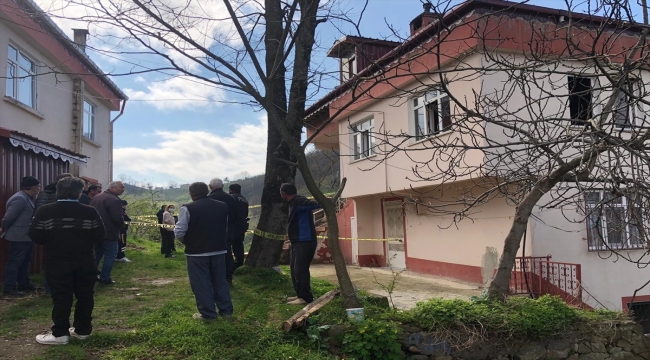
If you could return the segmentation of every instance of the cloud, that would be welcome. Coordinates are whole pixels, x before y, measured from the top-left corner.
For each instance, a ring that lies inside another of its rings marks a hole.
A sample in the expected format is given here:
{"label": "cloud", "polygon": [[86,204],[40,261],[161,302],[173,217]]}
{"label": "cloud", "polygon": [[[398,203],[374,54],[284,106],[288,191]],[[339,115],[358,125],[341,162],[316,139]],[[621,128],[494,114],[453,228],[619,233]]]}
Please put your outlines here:
{"label": "cloud", "polygon": [[188,183],[196,181],[207,181],[214,177],[229,177],[245,171],[251,174],[260,174],[264,172],[266,156],[267,130],[267,119],[261,119],[259,124],[246,124],[238,126],[230,136],[219,136],[206,131],[183,131],[177,132],[157,131],[152,135],[158,139],[158,146],[150,148],[138,148],[134,147],[118,148],[114,149],[115,174],[126,174],[137,179],[150,179],[153,173],[166,175],[180,183]]}
{"label": "cloud", "polygon": [[[209,83],[198,79],[181,77],[176,77],[161,81],[152,82],[146,86],[146,90],[136,90],[128,88],[123,89],[131,101],[143,101],[148,102],[158,109],[163,110],[195,109],[200,108],[204,109],[219,106],[223,103],[225,96],[223,90]],[[140,79],[136,78],[135,82],[143,82]]]}

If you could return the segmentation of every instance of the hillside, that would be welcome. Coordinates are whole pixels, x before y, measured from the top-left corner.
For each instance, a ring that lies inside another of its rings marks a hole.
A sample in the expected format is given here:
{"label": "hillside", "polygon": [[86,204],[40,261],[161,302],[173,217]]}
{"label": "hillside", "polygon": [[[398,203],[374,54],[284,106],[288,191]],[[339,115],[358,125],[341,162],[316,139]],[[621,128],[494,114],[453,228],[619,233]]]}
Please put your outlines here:
{"label": "hillside", "polygon": [[[339,156],[332,151],[326,151],[316,150],[307,154],[307,156],[313,176],[319,183],[321,189],[325,192],[330,192],[335,191],[338,186]],[[126,195],[131,199],[135,200],[146,199],[156,203],[170,203],[181,204],[189,202],[190,198],[188,193],[187,184],[183,186],[170,188],[155,188],[151,186],[145,188],[126,183]],[[242,193],[249,201],[250,205],[260,204],[264,183],[264,175],[262,174],[232,181],[228,181],[225,177],[226,189],[229,183],[236,183],[242,185]],[[296,179],[296,185],[300,193],[305,194],[309,193],[305,185],[302,175],[298,172]],[[209,178],[196,180],[209,181]]]}

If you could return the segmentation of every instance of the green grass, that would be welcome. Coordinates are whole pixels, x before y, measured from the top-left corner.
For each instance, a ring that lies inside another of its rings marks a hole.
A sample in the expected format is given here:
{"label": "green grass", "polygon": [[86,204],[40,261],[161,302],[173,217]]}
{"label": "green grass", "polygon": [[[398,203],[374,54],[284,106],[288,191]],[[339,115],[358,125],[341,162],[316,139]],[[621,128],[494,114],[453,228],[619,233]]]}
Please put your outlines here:
{"label": "green grass", "polygon": [[[231,290],[235,311],[233,320],[203,321],[192,320],[192,314],[197,312],[193,295],[188,283],[184,255],[179,255],[173,259],[164,259],[159,252],[158,243],[132,239],[130,243],[138,249],[127,248],[127,255],[134,263],[116,263],[113,273],[116,286],[96,286],[93,324],[95,329],[91,337],[83,342],[72,338],[68,346],[48,347],[40,359],[297,359],[332,359],[330,355],[313,347],[302,332],[285,333],[280,328],[282,322],[299,310],[300,306],[287,306],[285,298],[293,293],[289,276],[266,269],[239,268]],[[25,333],[25,327],[46,328],[50,326],[51,299],[43,297],[15,301],[11,306],[0,309],[0,335],[12,337],[28,336],[33,339],[34,334]],[[332,284],[319,280],[314,281],[314,295],[319,296],[333,288]],[[165,285],[153,285],[152,280],[174,280]],[[341,304],[326,305],[325,311],[336,312],[330,308]]]}

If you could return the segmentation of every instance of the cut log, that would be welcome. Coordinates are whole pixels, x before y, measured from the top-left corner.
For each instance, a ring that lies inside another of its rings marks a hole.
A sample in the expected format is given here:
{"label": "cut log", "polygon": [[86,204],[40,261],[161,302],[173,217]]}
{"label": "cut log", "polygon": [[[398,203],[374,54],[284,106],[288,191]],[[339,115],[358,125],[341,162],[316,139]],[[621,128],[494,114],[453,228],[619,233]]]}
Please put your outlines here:
{"label": "cut log", "polygon": [[311,303],[306,306],[301,310],[294,315],[283,323],[283,328],[285,331],[289,331],[294,328],[301,327],[309,317],[312,314],[319,310],[323,307],[333,299],[340,293],[340,289],[335,289],[328,292]]}

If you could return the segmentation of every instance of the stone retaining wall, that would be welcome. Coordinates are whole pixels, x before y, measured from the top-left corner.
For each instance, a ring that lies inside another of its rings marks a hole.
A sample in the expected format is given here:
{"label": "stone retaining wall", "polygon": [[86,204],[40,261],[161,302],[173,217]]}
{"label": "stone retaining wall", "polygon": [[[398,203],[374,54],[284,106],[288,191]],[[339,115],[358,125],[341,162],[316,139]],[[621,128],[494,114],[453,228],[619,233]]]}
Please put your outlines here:
{"label": "stone retaining wall", "polygon": [[436,339],[434,335],[416,327],[408,326],[403,326],[400,341],[408,359],[419,360],[453,360],[457,359],[476,360],[496,359],[501,360],[513,359],[526,360],[552,359],[587,360],[603,360],[607,359],[628,360],[650,360],[650,339],[644,335],[641,326],[632,321],[623,320],[604,323],[589,327],[585,326],[578,326],[553,339],[535,342],[521,342],[504,344],[500,342],[478,344],[464,350],[456,350],[443,339]]}

